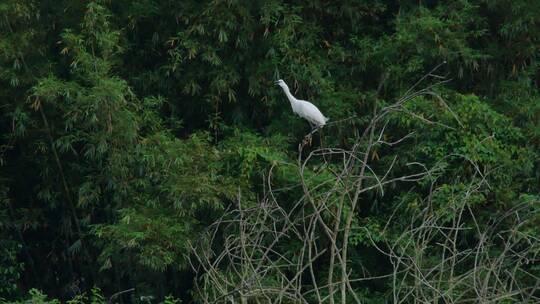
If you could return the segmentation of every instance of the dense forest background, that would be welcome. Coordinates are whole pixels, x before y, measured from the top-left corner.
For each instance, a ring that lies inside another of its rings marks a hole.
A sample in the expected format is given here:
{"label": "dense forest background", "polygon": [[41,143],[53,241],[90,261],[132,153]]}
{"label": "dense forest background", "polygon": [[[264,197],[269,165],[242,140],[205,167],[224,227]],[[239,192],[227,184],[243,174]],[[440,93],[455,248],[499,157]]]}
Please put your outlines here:
{"label": "dense forest background", "polygon": [[[540,1],[480,0],[432,1],[354,0],[350,1],[212,0],[107,0],[99,1],[1,0],[0,13],[0,297],[11,303],[31,298],[36,303],[60,301],[93,302],[156,303],[226,302],[233,303],[382,303],[537,302],[540,298],[540,93]],[[282,91],[273,82],[283,78],[297,97],[312,101],[331,121],[308,142],[303,137],[311,131],[308,123],[294,114]]]}

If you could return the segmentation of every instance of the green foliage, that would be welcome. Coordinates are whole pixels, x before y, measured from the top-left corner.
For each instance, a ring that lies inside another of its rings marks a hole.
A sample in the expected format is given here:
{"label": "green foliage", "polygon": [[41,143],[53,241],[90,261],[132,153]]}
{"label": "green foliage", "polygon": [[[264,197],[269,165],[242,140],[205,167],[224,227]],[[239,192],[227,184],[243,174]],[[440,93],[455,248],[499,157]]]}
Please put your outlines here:
{"label": "green foliage", "polygon": [[[130,172],[131,178],[122,189],[122,208],[118,209],[119,221],[111,224],[97,225],[95,229],[96,236],[108,240],[101,256],[104,268],[111,268],[111,260],[117,260],[121,264],[125,262],[123,255],[134,251],[137,263],[161,271],[171,265],[181,268],[187,268],[187,254],[190,249],[188,243],[197,241],[196,237],[204,227],[204,219],[195,217],[200,213],[222,210],[227,199],[233,199],[236,191],[232,178],[221,174],[219,152],[210,146],[206,134],[195,134],[191,138],[182,141],[174,138],[167,134],[156,134],[142,140],[135,153],[136,168],[138,172]],[[134,197],[128,195],[139,192],[140,194]]]}
{"label": "green foliage", "polygon": [[[88,294],[84,293],[76,296],[72,299],[65,303],[72,304],[103,304],[107,303],[107,302],[101,293],[101,290],[98,288],[92,288]],[[28,293],[27,299],[22,301],[12,302],[10,303],[46,304],[57,304],[61,303],[58,299],[53,299],[49,300],[47,295],[41,291],[36,289],[31,289]]]}
{"label": "green foliage", "polygon": [[0,297],[10,298],[16,295],[18,289],[17,284],[18,281],[21,277],[21,272],[24,268],[24,264],[20,263],[17,258],[17,254],[21,251],[21,245],[15,242],[16,241],[9,240],[6,236],[2,236],[1,246],[0,273],[0,280],[3,282],[0,288]]}
{"label": "green foliage", "polygon": [[[72,2],[66,1],[5,0],[0,3],[0,270],[0,297],[34,303],[104,303],[106,296],[134,287],[135,294],[121,296],[136,302],[149,295],[165,303],[187,302],[202,295],[195,292],[192,248],[209,243],[209,226],[241,202],[248,208],[258,208],[273,188],[282,208],[296,216],[293,203],[306,198],[300,183],[315,188],[313,195],[318,200],[331,188],[342,165],[335,157],[314,159],[299,177],[298,145],[310,128],[306,122],[294,115],[281,91],[272,82],[280,77],[288,82],[295,96],[314,102],[333,122],[315,135],[301,158],[320,146],[347,149],[356,144],[375,111],[395,102],[415,81],[440,62],[448,62],[435,73],[453,80],[435,89],[441,98],[430,95],[413,98],[404,105],[403,111],[390,114],[383,140],[393,142],[414,131],[410,137],[396,145],[377,145],[368,159],[374,174],[384,175],[387,167],[393,163],[389,178],[411,172],[411,162],[434,168],[429,178],[413,182],[396,181],[361,195],[361,205],[353,215],[350,248],[352,278],[364,273],[388,273],[390,261],[373,246],[400,241],[403,251],[423,258],[426,267],[435,265],[440,257],[437,238],[422,251],[403,245],[415,237],[398,240],[403,231],[428,208],[443,226],[456,220],[456,209],[467,207],[479,217],[464,216],[463,224],[491,228],[493,218],[525,205],[531,216],[519,231],[525,235],[537,235],[540,174],[540,97],[538,80],[540,36],[540,2],[499,0],[419,1],[394,2],[375,0],[341,1],[164,1],[136,0]],[[391,301],[392,284],[383,282],[354,285],[360,296],[376,304]],[[336,185],[336,193],[328,197],[330,208],[338,208],[339,195],[351,186],[346,179]],[[300,243],[290,240],[285,246],[286,258],[297,262]],[[464,250],[478,238],[476,230],[465,231],[460,248]],[[507,219],[495,228],[502,236],[514,224]],[[493,257],[503,249],[503,243],[492,243],[488,255]],[[239,233],[236,229],[217,232],[219,241]],[[278,284],[276,273],[265,278],[273,286]],[[341,218],[351,215],[351,207],[343,206]],[[480,185],[474,195],[467,192],[471,184]],[[325,278],[329,270],[321,268],[317,276]],[[321,231],[316,245],[326,245]],[[540,269],[532,267],[528,271],[538,277]],[[531,277],[516,278],[528,286]],[[60,300],[49,300],[40,289]]]}
{"label": "green foliage", "polygon": [[46,304],[59,304],[60,302],[61,301],[55,299],[49,300],[48,299],[47,295],[37,289],[30,289],[28,293],[28,299],[23,301],[17,302],[15,303],[19,303]]}

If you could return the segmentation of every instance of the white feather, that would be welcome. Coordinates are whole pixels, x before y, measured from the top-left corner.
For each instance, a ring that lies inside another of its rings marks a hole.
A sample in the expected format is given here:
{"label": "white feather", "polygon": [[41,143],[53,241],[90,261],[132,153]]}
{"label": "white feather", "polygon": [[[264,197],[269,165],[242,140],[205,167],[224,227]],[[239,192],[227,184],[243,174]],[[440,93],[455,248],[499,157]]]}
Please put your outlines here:
{"label": "white feather", "polygon": [[280,86],[283,90],[289,100],[291,104],[292,109],[294,113],[307,120],[313,125],[319,128],[324,126],[329,119],[323,115],[319,109],[309,101],[301,100],[297,99],[291,94],[289,89],[287,85],[284,81],[280,79],[275,83]]}

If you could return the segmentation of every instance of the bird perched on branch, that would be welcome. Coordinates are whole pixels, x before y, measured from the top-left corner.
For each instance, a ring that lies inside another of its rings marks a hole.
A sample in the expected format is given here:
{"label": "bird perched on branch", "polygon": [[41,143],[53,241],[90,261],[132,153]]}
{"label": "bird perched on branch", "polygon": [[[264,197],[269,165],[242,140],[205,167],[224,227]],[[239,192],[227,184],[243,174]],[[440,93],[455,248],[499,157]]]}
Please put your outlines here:
{"label": "bird perched on branch", "polygon": [[323,115],[319,109],[314,105],[310,102],[304,100],[300,100],[294,97],[291,93],[287,84],[281,79],[274,82],[281,87],[289,100],[291,104],[293,112],[305,119],[309,122],[313,130],[312,133],[316,130],[323,127],[329,119]]}

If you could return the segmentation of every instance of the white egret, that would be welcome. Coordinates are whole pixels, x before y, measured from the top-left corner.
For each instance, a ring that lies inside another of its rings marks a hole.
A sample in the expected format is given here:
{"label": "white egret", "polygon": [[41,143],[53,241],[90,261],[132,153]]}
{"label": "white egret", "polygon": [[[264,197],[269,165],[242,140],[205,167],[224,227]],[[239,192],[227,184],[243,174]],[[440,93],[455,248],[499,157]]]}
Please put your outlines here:
{"label": "white egret", "polygon": [[281,87],[289,100],[291,104],[293,112],[305,119],[308,120],[311,125],[314,129],[322,128],[330,118],[325,117],[317,107],[310,102],[304,100],[300,100],[294,97],[291,93],[287,84],[281,79],[274,82]]}

